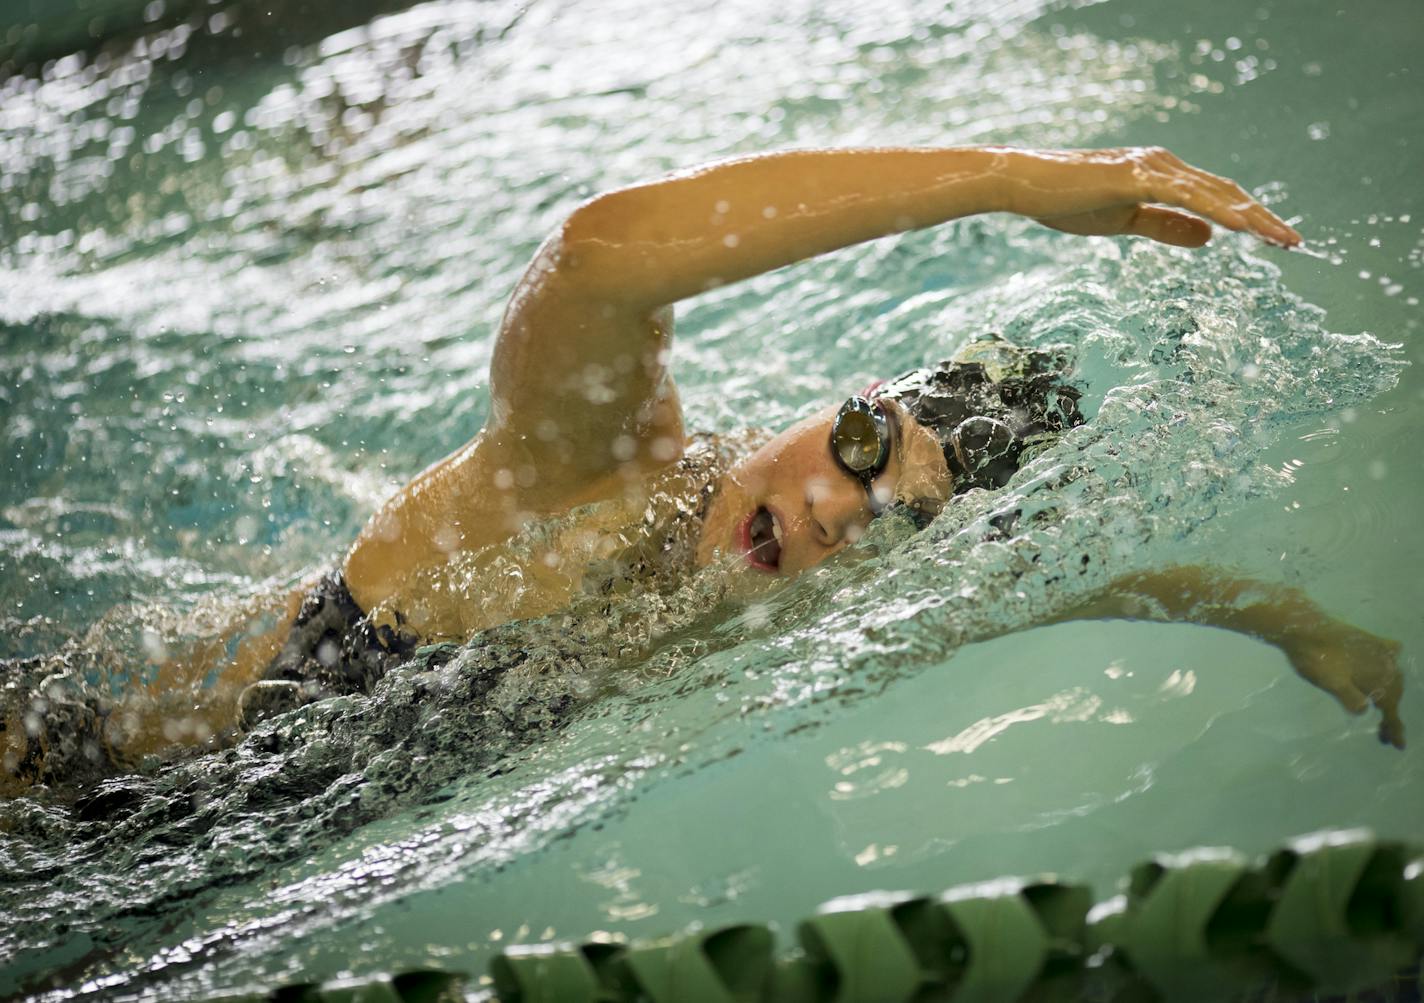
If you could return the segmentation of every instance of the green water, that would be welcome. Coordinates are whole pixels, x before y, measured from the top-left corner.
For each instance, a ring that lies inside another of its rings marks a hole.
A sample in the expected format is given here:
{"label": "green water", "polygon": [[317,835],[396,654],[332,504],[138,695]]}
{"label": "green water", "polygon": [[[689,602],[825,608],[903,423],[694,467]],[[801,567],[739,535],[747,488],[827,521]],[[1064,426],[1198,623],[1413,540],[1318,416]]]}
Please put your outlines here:
{"label": "green water", "polygon": [[[1367,825],[1394,837],[1424,833],[1419,591],[1420,414],[1424,21],[1412,4],[1207,3],[1183,11],[1138,3],[806,4],[503,4],[441,0],[368,23],[258,24],[237,13],[155,29],[0,83],[0,657],[49,652],[108,614],[102,643],[134,646],[133,606],[176,608],[295,577],[338,556],[381,497],[481,426],[491,335],[511,286],[544,233],[588,193],[730,153],[818,144],[1163,145],[1260,193],[1305,235],[1314,253],[1285,255],[1232,236],[1197,254],[1126,242],[1079,240],[991,217],[836,254],[682,305],[676,369],[692,427],[775,426],[871,377],[940,357],[990,327],[1027,342],[1075,342],[1093,421],[997,497],[966,504],[918,539],[878,526],[859,561],[824,570],[764,603],[699,618],[561,727],[539,732],[539,710],[577,680],[504,692],[526,732],[489,728],[451,687],[425,696],[400,679],[372,699],[304,712],[267,743],[146,776],[132,811],[97,824],[43,801],[0,806],[0,996],[178,998],[275,981],[433,965],[478,972],[503,945],[617,930],[637,937],[749,918],[788,924],[831,896],[877,888],[931,889],[1005,873],[1059,869],[1107,891],[1129,862],[1151,851],[1226,842],[1254,852],[1316,827]],[[1072,623],[959,646],[980,629],[1028,625],[1042,605],[1118,572],[1172,562],[1214,563],[1303,588],[1336,615],[1405,643],[1407,752],[1389,751],[1263,644],[1203,627]],[[1045,514],[1012,544],[984,542],[983,521],[1002,505]],[[554,645],[549,624],[489,642],[490,648]],[[1092,574],[1063,578],[1087,554]]]}

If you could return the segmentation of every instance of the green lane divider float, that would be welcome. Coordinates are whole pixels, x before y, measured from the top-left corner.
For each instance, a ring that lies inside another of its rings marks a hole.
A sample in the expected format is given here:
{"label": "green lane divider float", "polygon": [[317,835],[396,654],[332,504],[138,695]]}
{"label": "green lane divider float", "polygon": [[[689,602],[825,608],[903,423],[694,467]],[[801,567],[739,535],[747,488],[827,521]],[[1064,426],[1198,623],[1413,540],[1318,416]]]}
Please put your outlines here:
{"label": "green lane divider float", "polygon": [[1416,849],[1354,830],[1305,837],[1258,861],[1217,849],[1158,856],[1130,872],[1125,893],[1095,906],[1088,888],[1047,877],[963,886],[934,896],[876,893],[833,900],[795,929],[800,951],[777,958],[768,929],[753,924],[691,933],[647,944],[544,945],[508,948],[490,966],[499,1003],[989,1003],[1046,1003],[1090,998],[1125,1003],[1225,1000],[1273,986],[1277,1000],[1305,994],[1350,992],[1378,985],[1414,963],[1424,951],[1424,856]]}
{"label": "green lane divider float", "polygon": [[[1156,857],[1129,872],[1123,893],[1096,905],[1087,887],[1050,877],[1001,880],[951,889],[936,895],[874,893],[832,900],[796,927],[797,950],[778,955],[771,930],[759,923],[693,930],[663,939],[630,943],[599,941],[510,947],[491,961],[490,979],[498,1003],[1042,1003],[1087,999],[1107,1003],[1169,1003],[1235,999],[1263,991],[1278,1001],[1370,989],[1410,971],[1412,1000],[1424,989],[1418,962],[1424,950],[1424,852],[1357,830],[1307,836],[1255,861],[1231,850],[1205,849]],[[371,980],[290,986],[259,996],[229,997],[308,1003],[430,1003],[484,996],[458,974],[424,971]]]}

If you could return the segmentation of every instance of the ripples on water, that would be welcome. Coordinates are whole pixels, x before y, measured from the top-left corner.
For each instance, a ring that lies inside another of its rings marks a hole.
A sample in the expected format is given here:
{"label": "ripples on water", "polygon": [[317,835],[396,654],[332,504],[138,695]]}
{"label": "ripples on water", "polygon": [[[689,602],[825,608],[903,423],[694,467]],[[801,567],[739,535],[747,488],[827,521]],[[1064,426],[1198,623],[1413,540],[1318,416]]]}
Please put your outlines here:
{"label": "ripples on water", "polygon": [[[0,331],[5,479],[0,487],[0,655],[52,651],[118,606],[180,608],[290,580],[338,555],[382,496],[480,427],[491,334],[509,290],[543,234],[587,193],[717,156],[792,145],[1000,141],[1080,145],[1135,118],[1181,108],[1211,80],[1190,78],[1170,45],[1107,42],[1042,20],[1042,3],[964,5],[950,12],[857,4],[525,5],[447,0],[250,59],[236,21],[217,14],[0,83]],[[1091,421],[1031,463],[1004,493],[966,497],[923,535],[885,519],[849,558],[749,607],[722,607],[713,587],[633,601],[612,625],[568,617],[488,631],[442,666],[393,673],[370,699],[330,700],[263,726],[238,748],[123,778],[80,809],[25,799],[0,806],[0,854],[10,875],[0,954],[15,958],[0,987],[44,971],[131,987],[273,945],[403,894],[493,872],[623,808],[664,780],[738,753],[750,719],[771,736],[807,728],[843,704],[944,660],[963,637],[1032,621],[1120,572],[1164,562],[1205,522],[1279,486],[1289,474],[1258,459],[1289,421],[1366,402],[1394,382],[1397,354],[1368,335],[1330,334],[1319,311],[1285,291],[1274,268],[1235,240],[1199,255],[1140,244],[1077,241],[996,217],[856,250],[707,296],[684,310],[677,365],[692,426],[774,425],[858,382],[945,355],[987,327],[1027,344],[1074,343]],[[385,818],[308,874],[281,868]],[[1022,511],[1014,537],[986,540],[990,518]],[[134,645],[133,618],[109,618],[110,643]],[[610,653],[650,629],[660,638],[632,659]],[[168,948],[175,910],[184,942]],[[893,768],[871,786],[896,787]]]}

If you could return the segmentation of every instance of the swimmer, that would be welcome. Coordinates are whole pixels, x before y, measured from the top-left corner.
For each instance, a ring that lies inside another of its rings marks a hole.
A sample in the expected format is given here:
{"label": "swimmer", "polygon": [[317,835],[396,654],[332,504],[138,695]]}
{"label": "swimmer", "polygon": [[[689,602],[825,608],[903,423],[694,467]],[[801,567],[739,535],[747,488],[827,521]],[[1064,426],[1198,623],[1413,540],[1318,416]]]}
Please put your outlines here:
{"label": "swimmer", "polygon": [[[1077,396],[1043,354],[990,344],[1016,370],[1009,380],[993,365],[964,359],[837,399],[744,455],[687,433],[668,361],[676,301],[850,245],[982,213],[1011,212],[1075,235],[1132,235],[1182,247],[1202,247],[1218,225],[1289,249],[1301,236],[1235,184],[1155,148],[1043,151],[988,148],[844,149],[777,153],[722,162],[598,196],[578,207],[542,244],[511,296],[493,351],[488,424],[473,440],[423,472],[379,508],[338,566],[269,609],[262,627],[235,630],[160,673],[155,710],[112,715],[101,724],[108,753],[121,764],[173,744],[156,719],[179,693],[201,721],[187,742],[213,741],[270,712],[325,693],[363,691],[391,664],[431,640],[462,639],[501,623],[567,607],[611,548],[626,556],[653,535],[653,550],[684,550],[692,566],[726,565],[745,575],[786,578],[813,567],[852,544],[879,514],[897,507],[928,521],[958,492],[1004,483],[1027,443],[1078,423]],[[1299,673],[1356,713],[1378,707],[1380,741],[1403,747],[1397,645],[1326,615],[1298,590],[1252,582],[1204,568],[1182,567],[1124,577],[1077,609],[1045,611],[1045,621],[1114,617],[1202,623],[1251,635],[1279,647]],[[519,579],[514,598],[472,601],[463,585],[482,569]],[[11,723],[2,774],[37,776],[34,754]],[[678,494],[693,501],[678,518],[649,527],[648,499]],[[530,544],[529,527],[560,519],[559,531]],[[203,690],[196,683],[219,666],[219,682]],[[240,623],[264,611],[256,604],[240,612]]]}

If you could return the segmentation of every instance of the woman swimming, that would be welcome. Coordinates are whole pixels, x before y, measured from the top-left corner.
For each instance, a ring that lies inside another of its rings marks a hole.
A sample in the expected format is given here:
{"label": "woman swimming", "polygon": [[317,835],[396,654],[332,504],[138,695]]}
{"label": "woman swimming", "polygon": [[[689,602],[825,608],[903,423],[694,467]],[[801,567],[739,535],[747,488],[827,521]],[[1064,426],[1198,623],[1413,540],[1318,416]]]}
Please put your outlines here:
{"label": "woman swimming", "polygon": [[[677,550],[699,567],[720,563],[752,576],[793,576],[851,545],[879,513],[898,505],[929,519],[958,491],[1003,483],[1030,439],[1078,422],[1073,389],[1030,356],[1017,384],[968,363],[918,373],[830,404],[744,455],[687,434],[668,362],[675,301],[855,243],[986,212],[1008,211],[1075,235],[1136,235],[1188,248],[1206,244],[1215,223],[1288,248],[1300,235],[1238,187],[1158,149],[1041,152],[1000,148],[827,150],[781,153],[724,162],[599,196],[577,208],[541,246],[510,299],[493,352],[489,422],[473,440],[421,474],[376,512],[336,570],[295,590],[279,608],[242,610],[243,627],[163,669],[154,687],[166,699],[104,717],[102,745],[117,762],[232,732],[240,719],[331,692],[361,690],[422,642],[461,638],[506,621],[545,614],[570,604],[615,555],[626,563]],[[1077,609],[1045,611],[1045,620],[1116,617],[1195,621],[1247,633],[1282,648],[1298,671],[1354,712],[1379,707],[1381,741],[1403,746],[1396,645],[1328,617],[1297,590],[1260,585],[1196,567],[1126,577]],[[3,774],[34,780],[42,758],[12,717],[7,725]],[[998,404],[956,412],[952,404],[966,379]],[[191,727],[181,735],[160,725],[172,712],[174,693],[183,694]],[[520,583],[503,598],[467,588],[481,575]],[[670,518],[653,513],[650,498],[692,499]],[[218,666],[216,686],[196,688]]]}

